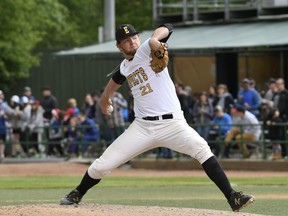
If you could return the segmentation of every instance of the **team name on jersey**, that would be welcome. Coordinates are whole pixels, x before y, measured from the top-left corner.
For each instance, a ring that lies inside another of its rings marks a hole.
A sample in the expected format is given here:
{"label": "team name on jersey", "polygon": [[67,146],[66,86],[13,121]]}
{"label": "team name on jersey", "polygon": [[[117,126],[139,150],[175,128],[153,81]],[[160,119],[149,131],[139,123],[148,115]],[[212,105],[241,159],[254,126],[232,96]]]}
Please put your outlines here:
{"label": "team name on jersey", "polygon": [[143,83],[143,82],[148,80],[148,75],[147,75],[142,67],[141,67],[129,75],[127,77],[128,84],[130,88],[131,88],[140,84]]}

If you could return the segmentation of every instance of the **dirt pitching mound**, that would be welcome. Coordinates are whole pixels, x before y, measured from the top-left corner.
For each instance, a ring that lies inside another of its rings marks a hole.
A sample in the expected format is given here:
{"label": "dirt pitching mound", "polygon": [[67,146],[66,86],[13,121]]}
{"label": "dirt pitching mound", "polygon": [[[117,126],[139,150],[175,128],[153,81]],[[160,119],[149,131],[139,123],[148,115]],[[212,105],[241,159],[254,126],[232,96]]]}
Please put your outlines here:
{"label": "dirt pitching mound", "polygon": [[155,207],[139,206],[109,205],[87,204],[82,204],[77,207],[73,206],[62,206],[53,204],[45,205],[32,205],[10,206],[4,206],[0,207],[0,215],[11,216],[52,216],[50,215],[57,216],[110,216],[177,216],[229,216],[233,215],[242,216],[261,216],[258,214],[254,214],[237,212],[237,213],[226,211],[209,210],[188,208]]}

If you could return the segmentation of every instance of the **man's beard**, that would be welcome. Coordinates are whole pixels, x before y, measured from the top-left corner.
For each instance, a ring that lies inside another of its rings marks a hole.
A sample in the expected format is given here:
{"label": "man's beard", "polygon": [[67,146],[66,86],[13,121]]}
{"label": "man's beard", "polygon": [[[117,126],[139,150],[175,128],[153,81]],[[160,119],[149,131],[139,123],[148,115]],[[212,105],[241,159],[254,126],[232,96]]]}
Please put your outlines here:
{"label": "man's beard", "polygon": [[134,56],[136,52],[136,50],[132,50],[134,51],[129,51],[125,52],[125,55],[132,56]]}
{"label": "man's beard", "polygon": [[137,50],[138,49],[134,49],[129,51],[124,51],[125,55],[132,56],[134,56]]}

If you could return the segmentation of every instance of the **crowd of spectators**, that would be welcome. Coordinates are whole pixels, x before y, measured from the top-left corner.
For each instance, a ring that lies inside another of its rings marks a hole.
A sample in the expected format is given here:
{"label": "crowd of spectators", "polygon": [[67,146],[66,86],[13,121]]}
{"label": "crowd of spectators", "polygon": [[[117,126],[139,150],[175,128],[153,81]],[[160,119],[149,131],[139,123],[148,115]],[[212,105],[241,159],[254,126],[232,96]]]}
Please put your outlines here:
{"label": "crowd of spectators", "polygon": [[[42,88],[42,97],[38,99],[32,95],[32,91],[30,87],[25,87],[21,95],[13,95],[10,99],[6,101],[4,92],[0,89],[0,156],[2,161],[5,156],[14,157],[40,157],[44,155],[51,157],[63,156],[76,157],[88,156],[94,146],[103,138],[108,145],[124,131],[125,127],[125,122],[128,121],[128,101],[117,91],[112,98],[114,110],[111,116],[104,116],[98,106],[98,102],[101,95],[100,91],[96,91],[85,95],[83,99],[83,104],[80,106],[75,98],[69,98],[64,109],[59,107],[59,103],[49,87]],[[8,146],[12,148],[7,149]]]}
{"label": "crowd of spectators", "polygon": [[[197,92],[193,93],[189,87],[187,92],[186,87],[180,83],[176,83],[175,86],[185,118],[209,144],[215,155],[219,157],[229,158],[231,148],[237,148],[241,153],[243,158],[248,158],[252,155],[251,146],[246,144],[260,143],[261,138],[268,140],[273,153],[271,159],[275,159],[287,158],[286,142],[288,142],[286,137],[287,129],[284,123],[288,123],[288,91],[285,87],[285,81],[281,78],[276,79],[272,78],[266,82],[266,88],[262,90],[257,89],[255,80],[246,78],[241,81],[241,85],[236,96],[232,96],[225,84],[219,84],[216,86],[210,86],[207,92]],[[221,147],[223,151],[221,156]]]}
{"label": "crowd of spectators", "polygon": [[[53,157],[58,156],[87,156],[95,144],[103,139],[107,146],[111,143],[124,131],[126,126],[134,120],[133,99],[130,94],[126,100],[121,93],[116,92],[111,99],[113,103],[114,111],[110,116],[104,116],[98,104],[101,94],[100,90],[84,95],[82,106],[78,104],[75,98],[68,99],[65,109],[59,107],[57,99],[49,87],[42,88],[42,98],[35,98],[30,87],[25,87],[21,95],[14,95],[6,102],[4,92],[0,90],[0,156],[2,160],[5,156],[18,157],[37,157],[43,154]],[[258,141],[262,137],[269,139],[273,153],[273,159],[287,158],[286,145],[286,136],[287,130],[284,126],[288,121],[288,91],[282,78],[276,79],[272,78],[267,81],[267,88],[261,91],[257,89],[255,80],[246,78],[241,81],[241,86],[236,96],[232,96],[225,84],[209,87],[208,92],[192,92],[191,88],[180,83],[175,83],[175,88],[186,120],[203,138],[207,140],[212,150],[217,157],[229,158],[231,148],[237,148],[244,158],[249,158],[252,153],[248,143]],[[165,148],[159,148],[162,158],[174,158],[173,151]],[[11,150],[4,150],[7,142],[11,142]]]}

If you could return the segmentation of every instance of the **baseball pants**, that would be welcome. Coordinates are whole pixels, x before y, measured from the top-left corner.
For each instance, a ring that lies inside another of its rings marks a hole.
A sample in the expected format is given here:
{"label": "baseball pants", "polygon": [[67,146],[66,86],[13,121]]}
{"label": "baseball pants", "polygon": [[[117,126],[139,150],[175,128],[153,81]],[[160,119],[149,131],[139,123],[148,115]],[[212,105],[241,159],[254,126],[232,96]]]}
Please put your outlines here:
{"label": "baseball pants", "polygon": [[182,113],[173,113],[173,119],[150,121],[138,118],[134,120],[124,133],[119,136],[104,152],[101,157],[94,161],[88,169],[88,175],[95,179],[100,179],[112,171],[112,170],[129,161],[135,157],[145,152],[154,148],[161,147],[169,148],[175,151],[189,155],[194,158],[202,164],[213,155],[210,148],[205,140],[192,128],[188,125]]}

